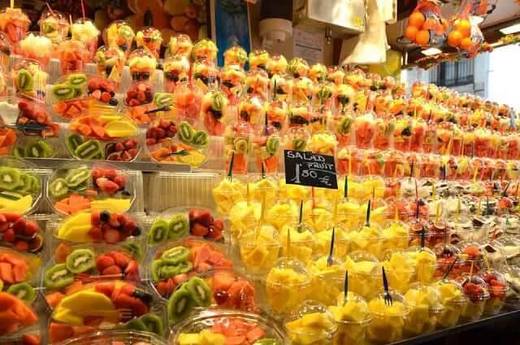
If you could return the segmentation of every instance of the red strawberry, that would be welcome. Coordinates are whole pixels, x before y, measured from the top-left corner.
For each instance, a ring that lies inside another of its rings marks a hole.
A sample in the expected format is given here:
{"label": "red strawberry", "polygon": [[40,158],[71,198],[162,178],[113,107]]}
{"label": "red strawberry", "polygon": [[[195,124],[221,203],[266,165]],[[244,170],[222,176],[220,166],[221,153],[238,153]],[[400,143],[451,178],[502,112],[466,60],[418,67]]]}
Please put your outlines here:
{"label": "red strawberry", "polygon": [[126,254],[117,251],[113,251],[113,252],[108,253],[115,261],[116,265],[123,269],[125,269],[128,265],[131,260]]}
{"label": "red strawberry", "polygon": [[113,179],[113,183],[114,182],[119,185],[120,189],[123,189],[125,186],[127,181],[126,176],[122,175],[118,175]]}
{"label": "red strawberry", "polygon": [[120,232],[114,229],[111,229],[109,230],[104,231],[103,236],[104,240],[108,243],[110,244],[114,244],[120,241],[121,239]]}
{"label": "red strawberry", "polygon": [[96,179],[96,184],[101,191],[106,193],[109,194],[113,194],[117,192],[120,188],[118,184],[110,180],[106,177],[103,177]]}
{"label": "red strawberry", "polygon": [[3,236],[3,240],[7,242],[14,242],[16,237],[15,231],[11,228],[9,228],[9,229],[5,231]]}
{"label": "red strawberry", "polygon": [[139,270],[137,261],[133,260],[130,260],[125,270],[125,276],[127,280],[137,280],[139,279],[138,268]]}
{"label": "red strawberry", "polygon": [[25,228],[24,233],[26,236],[32,236],[38,232],[39,232],[39,227],[37,223],[33,221],[27,221],[26,224]]}
{"label": "red strawberry", "polygon": [[19,251],[25,252],[26,251],[29,249],[29,245],[26,241],[18,240],[15,244],[15,248]]}
{"label": "red strawberry", "polygon": [[88,233],[91,238],[96,242],[101,241],[103,238],[103,233],[100,227],[98,226],[92,226]]}
{"label": "red strawberry", "polygon": [[97,270],[101,272],[105,269],[110,266],[115,265],[115,261],[111,256],[107,255],[100,255],[96,260],[96,266]]}
{"label": "red strawberry", "polygon": [[15,232],[20,234],[24,233],[26,225],[26,222],[24,218],[19,218],[18,220],[14,222],[12,227]]}
{"label": "red strawberry", "polygon": [[120,267],[116,265],[113,265],[106,268],[101,272],[103,276],[104,275],[112,275],[121,274],[122,272]]}
{"label": "red strawberry", "polygon": [[196,223],[192,225],[190,229],[192,235],[197,236],[203,237],[207,235],[209,231],[209,227],[207,227],[201,224],[197,223]]}

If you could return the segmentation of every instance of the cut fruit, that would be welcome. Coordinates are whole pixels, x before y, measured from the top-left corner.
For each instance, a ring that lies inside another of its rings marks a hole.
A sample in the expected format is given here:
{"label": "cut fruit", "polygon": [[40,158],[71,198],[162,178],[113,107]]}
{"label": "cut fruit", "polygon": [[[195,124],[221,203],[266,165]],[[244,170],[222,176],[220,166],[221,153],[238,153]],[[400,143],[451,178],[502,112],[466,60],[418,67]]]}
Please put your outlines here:
{"label": "cut fruit", "polygon": [[46,288],[53,289],[60,289],[69,285],[74,282],[74,277],[73,273],[68,270],[66,264],[56,264],[45,272],[44,279],[44,284]]}
{"label": "cut fruit", "polygon": [[82,273],[90,270],[95,268],[95,254],[92,250],[88,249],[77,249],[67,256],[66,262],[66,266],[69,271],[76,274]]}
{"label": "cut fruit", "polygon": [[79,158],[86,159],[94,159],[103,157],[103,150],[101,144],[98,140],[87,140],[87,141],[78,146],[74,151],[73,154]]}
{"label": "cut fruit", "polygon": [[162,242],[168,239],[169,231],[169,225],[167,221],[163,219],[157,218],[152,225],[149,232],[148,237],[148,243],[153,244],[157,244]]}
{"label": "cut fruit", "polygon": [[83,183],[84,182],[88,181],[88,180],[91,176],[90,170],[87,168],[80,168],[76,169],[70,169],[65,177],[65,180],[68,186],[71,187],[76,187]]}
{"label": "cut fruit", "polygon": [[169,249],[162,253],[161,258],[164,261],[170,264],[175,265],[179,263],[184,262],[188,260],[190,254],[190,250],[188,248],[181,246],[177,246],[170,249]]}
{"label": "cut fruit", "polygon": [[107,135],[112,138],[122,138],[135,136],[137,133],[137,127],[131,122],[127,120],[121,120],[117,121],[113,121],[108,123],[104,128]]}
{"label": "cut fruit", "polygon": [[10,167],[0,167],[0,189],[3,190],[12,191],[16,189],[20,185],[21,177],[21,173],[18,169]]}
{"label": "cut fruit", "polygon": [[49,192],[53,198],[60,198],[65,196],[68,192],[68,185],[64,178],[56,178],[49,186]]}
{"label": "cut fruit", "polygon": [[180,239],[188,235],[190,230],[189,221],[185,215],[181,214],[175,214],[170,220],[169,224],[169,228],[168,239],[175,240]]}
{"label": "cut fruit", "polygon": [[57,100],[61,101],[65,100],[69,100],[75,97],[75,89],[72,87],[68,85],[64,84],[55,84],[57,85],[53,85],[51,91]]}
{"label": "cut fruit", "polygon": [[163,323],[161,319],[158,315],[151,313],[144,315],[140,317],[141,322],[145,325],[147,331],[154,333],[160,336],[164,335],[164,327]]}
{"label": "cut fruit", "polygon": [[81,136],[76,134],[69,135],[66,141],[66,145],[69,151],[69,152],[74,153],[78,146],[79,146],[84,142],[82,137]]}
{"label": "cut fruit", "polygon": [[18,72],[16,80],[16,87],[18,90],[25,91],[25,92],[32,91],[34,87],[34,80],[30,72],[24,69],[20,69]]}
{"label": "cut fruit", "polygon": [[32,303],[36,297],[36,293],[33,287],[27,283],[20,283],[12,285],[7,289],[7,292],[28,303]]}
{"label": "cut fruit", "polygon": [[172,294],[167,303],[168,317],[171,323],[176,323],[180,321],[186,317],[190,313],[193,306],[193,302],[191,294],[186,287],[186,285],[184,284]]}
{"label": "cut fruit", "polygon": [[198,306],[209,306],[211,303],[211,289],[204,280],[198,277],[192,277],[189,281],[185,283],[188,290],[189,290],[194,301]]}
{"label": "cut fruit", "polygon": [[25,153],[24,152],[25,157],[34,158],[49,158],[53,156],[54,154],[54,149],[46,142],[42,140],[38,140],[37,142],[32,143],[26,146]]}

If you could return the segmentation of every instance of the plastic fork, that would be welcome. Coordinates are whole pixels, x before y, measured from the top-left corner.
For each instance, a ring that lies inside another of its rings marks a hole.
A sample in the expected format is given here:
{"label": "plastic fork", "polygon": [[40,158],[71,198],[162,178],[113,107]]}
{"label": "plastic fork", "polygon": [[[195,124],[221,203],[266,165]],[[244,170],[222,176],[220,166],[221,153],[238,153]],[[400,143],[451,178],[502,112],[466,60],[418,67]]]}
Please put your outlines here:
{"label": "plastic fork", "polygon": [[385,304],[389,306],[393,304],[392,298],[390,293],[389,292],[388,282],[387,279],[384,267],[382,267],[382,272],[384,291],[384,298]]}
{"label": "plastic fork", "polygon": [[327,266],[332,266],[334,262],[333,254],[334,252],[335,233],[335,227],[334,229],[333,227],[332,232],[330,247],[329,255],[327,258]]}

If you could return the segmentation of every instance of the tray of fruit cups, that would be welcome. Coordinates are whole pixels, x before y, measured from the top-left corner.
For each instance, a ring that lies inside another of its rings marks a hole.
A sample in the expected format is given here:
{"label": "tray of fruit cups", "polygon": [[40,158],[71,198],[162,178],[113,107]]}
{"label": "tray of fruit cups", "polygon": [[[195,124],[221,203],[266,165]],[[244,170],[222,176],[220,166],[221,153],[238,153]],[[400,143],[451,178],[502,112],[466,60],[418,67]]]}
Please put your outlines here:
{"label": "tray of fruit cups", "polygon": [[47,197],[56,212],[63,215],[68,215],[87,210],[92,210],[113,212],[120,213],[129,211],[135,198],[135,188],[133,179],[128,176],[124,171],[107,165],[101,164],[88,165],[84,164],[72,164],[55,170],[48,180],[47,193]]}
{"label": "tray of fruit cups", "polygon": [[62,243],[56,247],[51,258],[46,265],[42,273],[42,280],[41,284],[45,289],[45,297],[51,309],[55,301],[63,298],[66,293],[71,290],[76,290],[90,283],[105,280],[118,279],[127,281],[138,282],[140,278],[141,261],[142,257],[138,257],[139,253],[133,252],[128,248],[124,246],[99,244],[79,245],[70,245]]}
{"label": "tray of fruit cups", "polygon": [[70,155],[75,158],[81,160],[90,160],[92,159],[114,161],[133,161],[139,154],[141,147],[138,138],[138,128],[132,120],[123,115],[115,113],[98,115],[86,115],[76,118],[70,122],[65,142]]}
{"label": "tray of fruit cups", "polygon": [[169,298],[179,283],[185,281],[187,277],[213,270],[224,269],[230,269],[234,266],[224,247],[214,243],[191,237],[180,240],[167,242],[157,247],[149,257],[147,265],[149,269],[147,274],[159,296],[165,298]]}
{"label": "tray of fruit cups", "polygon": [[90,335],[80,335],[74,338],[69,339],[61,343],[63,345],[165,345],[163,339],[155,334],[141,330],[136,331],[132,330],[103,330]]}
{"label": "tray of fruit cups", "polygon": [[16,213],[21,214],[27,214],[33,212],[40,200],[42,193],[42,178],[33,166],[27,163],[16,159],[8,158],[0,158],[0,212]]}
{"label": "tray of fruit cups", "polygon": [[181,121],[177,123],[172,120],[160,119],[153,122],[146,131],[146,144],[150,158],[154,161],[160,163],[186,164],[195,167],[199,167],[206,162],[207,158],[206,150],[209,144],[209,136],[206,131],[197,129],[187,121]]}
{"label": "tray of fruit cups", "polygon": [[155,245],[167,241],[178,240],[184,237],[189,236],[201,237],[207,240],[220,241],[224,241],[224,219],[215,217],[213,213],[210,209],[202,208],[176,208],[163,211],[160,215],[154,218],[147,235],[147,242],[151,245]]}
{"label": "tray of fruit cups", "polygon": [[240,344],[247,345],[261,344],[280,345],[287,343],[283,333],[273,321],[252,313],[241,312],[218,309],[210,309],[208,310],[200,311],[190,317],[175,327],[171,333],[169,342],[173,345],[208,344],[225,344],[237,340],[241,340]]}
{"label": "tray of fruit cups", "polygon": [[21,98],[17,100],[18,102],[18,115],[15,125],[17,136],[16,146],[13,151],[14,156],[20,158],[50,158],[62,153],[62,148],[59,136],[60,134],[60,125],[52,120],[52,118],[48,111],[47,107],[44,103],[37,100],[32,100]]}
{"label": "tray of fruit cups", "polygon": [[44,241],[44,236],[41,223],[37,217],[27,217],[16,213],[0,212],[0,231],[1,235],[0,240],[0,244],[4,247],[9,247],[15,249],[20,252],[38,253],[43,249]]}
{"label": "tray of fruit cups", "polygon": [[146,287],[136,283],[118,280],[92,282],[68,291],[62,296],[57,296],[51,305],[52,312],[48,324],[48,340],[51,344],[61,342],[82,335],[87,335],[102,330],[139,330],[154,333],[160,336],[164,335],[166,322],[163,306],[154,299],[153,294],[148,291]]}
{"label": "tray of fruit cups", "polygon": [[74,243],[101,243],[114,244],[133,239],[141,235],[143,231],[141,225],[132,215],[125,213],[119,213],[104,211],[97,211],[92,210],[88,211],[83,211],[69,216],[61,220],[52,222],[48,225],[48,229],[52,234],[53,239],[57,242]]}

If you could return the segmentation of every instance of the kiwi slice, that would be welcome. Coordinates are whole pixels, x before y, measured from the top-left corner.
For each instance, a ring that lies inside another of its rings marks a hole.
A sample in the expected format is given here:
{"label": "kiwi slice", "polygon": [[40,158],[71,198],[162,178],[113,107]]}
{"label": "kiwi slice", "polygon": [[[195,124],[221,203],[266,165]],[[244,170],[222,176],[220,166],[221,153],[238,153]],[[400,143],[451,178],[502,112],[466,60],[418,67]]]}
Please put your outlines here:
{"label": "kiwi slice", "polygon": [[37,142],[32,143],[28,145],[27,146],[25,150],[25,157],[36,158],[47,158],[51,157],[54,153],[54,149],[46,142],[42,140],[38,140]]}
{"label": "kiwi slice", "polygon": [[10,167],[0,167],[0,190],[13,191],[17,189],[21,183],[21,173],[19,169]]}
{"label": "kiwi slice", "polygon": [[62,178],[57,178],[50,183],[49,188],[49,192],[53,198],[60,198],[66,196],[68,192],[69,191],[67,182]]}
{"label": "kiwi slice", "polygon": [[158,335],[161,336],[164,334],[164,327],[162,319],[157,315],[153,313],[149,313],[140,317],[140,321],[145,325],[147,331]]}
{"label": "kiwi slice", "polygon": [[87,77],[85,74],[81,73],[78,73],[74,74],[70,74],[67,79],[67,82],[72,86],[81,86],[87,83]]}
{"label": "kiwi slice", "polygon": [[20,177],[21,183],[18,187],[16,191],[24,194],[30,193],[32,190],[32,183],[33,185],[32,175],[22,173]]}
{"label": "kiwi slice", "polygon": [[66,84],[57,84],[53,86],[51,90],[52,94],[56,97],[57,100],[69,100],[75,98],[75,90],[73,87]]}
{"label": "kiwi slice", "polygon": [[103,155],[103,150],[101,144],[98,140],[87,140],[76,148],[73,153],[77,157],[83,159],[102,159]]}
{"label": "kiwi slice", "polygon": [[208,145],[208,136],[207,132],[203,131],[198,131],[193,135],[192,140],[192,144],[201,147],[203,147]]}
{"label": "kiwi slice", "polygon": [[170,219],[168,227],[169,227],[168,238],[172,240],[176,240],[184,237],[188,235],[190,231],[189,220],[185,215],[181,214],[177,214]]}
{"label": "kiwi slice", "polygon": [[180,321],[186,317],[191,311],[193,307],[193,301],[191,292],[187,290],[186,284],[184,284],[172,294],[168,300],[167,304],[167,308],[168,318],[171,323],[176,323]]}
{"label": "kiwi slice", "polygon": [[248,140],[244,138],[240,138],[240,137],[234,139],[233,144],[234,148],[237,153],[245,153],[248,151],[249,145]]}
{"label": "kiwi slice", "polygon": [[157,282],[161,280],[170,278],[180,274],[186,273],[190,271],[193,267],[191,263],[186,261],[182,262],[178,262],[177,264],[172,264],[162,259],[153,260],[151,268],[152,276],[153,281]]}
{"label": "kiwi slice", "polygon": [[27,283],[23,282],[24,283],[20,283],[12,285],[7,289],[7,292],[26,302],[31,303],[35,300],[36,296],[36,293],[33,287]]}
{"label": "kiwi slice", "polygon": [[182,122],[181,122],[179,126],[179,130],[178,134],[181,141],[187,144],[191,144],[194,135],[194,131],[192,127],[188,122],[184,121]]}
{"label": "kiwi slice", "polygon": [[44,286],[50,289],[60,289],[69,285],[74,282],[74,274],[69,271],[65,263],[60,263],[62,264],[57,264],[53,266],[45,272],[44,277]]}
{"label": "kiwi slice", "polygon": [[178,246],[171,248],[162,253],[161,258],[164,262],[174,265],[187,261],[190,254],[190,250],[183,246]]}
{"label": "kiwi slice", "polygon": [[32,75],[28,70],[24,69],[20,69],[18,72],[15,83],[17,89],[26,92],[32,91],[34,87],[34,80]]}
{"label": "kiwi slice", "polygon": [[159,218],[157,218],[153,223],[148,234],[148,243],[151,244],[157,244],[162,242],[168,239],[169,229],[169,225],[167,221],[163,219]]}
{"label": "kiwi slice", "polygon": [[25,148],[18,146],[13,150],[13,154],[15,158],[21,159],[25,158]]}
{"label": "kiwi slice", "polygon": [[145,332],[149,330],[148,329],[146,325],[141,318],[136,318],[127,322],[124,327],[129,330],[141,331]]}
{"label": "kiwi slice", "polygon": [[90,270],[95,267],[95,254],[92,250],[88,249],[77,249],[71,252],[67,257],[66,262],[66,266],[69,271],[76,274],[82,273]]}
{"label": "kiwi slice", "polygon": [[40,192],[41,190],[41,183],[40,178],[32,174],[25,174],[29,179],[29,180],[31,183],[31,188],[30,192],[36,194]]}
{"label": "kiwi slice", "polygon": [[66,184],[70,187],[76,187],[82,184],[90,179],[91,175],[90,170],[87,168],[76,168],[78,169],[73,169],[69,170],[65,177]]}
{"label": "kiwi slice", "polygon": [[280,344],[276,339],[270,338],[264,338],[256,341],[253,345],[280,345]]}
{"label": "kiwi slice", "polygon": [[185,283],[188,290],[191,294],[193,301],[199,306],[209,306],[211,303],[211,290],[207,283],[202,279],[198,277],[193,277]]}
{"label": "kiwi slice", "polygon": [[306,144],[305,140],[299,139],[294,139],[293,142],[293,146],[294,150],[299,151],[303,151],[305,149],[306,145]]}
{"label": "kiwi slice", "polygon": [[139,260],[141,259],[143,255],[143,251],[141,246],[138,244],[133,242],[129,242],[122,245],[122,247],[128,251],[135,259]]}
{"label": "kiwi slice", "polygon": [[71,153],[75,152],[76,148],[82,144],[84,142],[82,137],[81,136],[76,134],[71,134],[73,135],[68,136],[66,140],[66,145],[68,149]]}
{"label": "kiwi slice", "polygon": [[266,152],[270,154],[271,155],[275,155],[277,152],[280,145],[279,139],[275,137],[269,137],[266,143]]}

